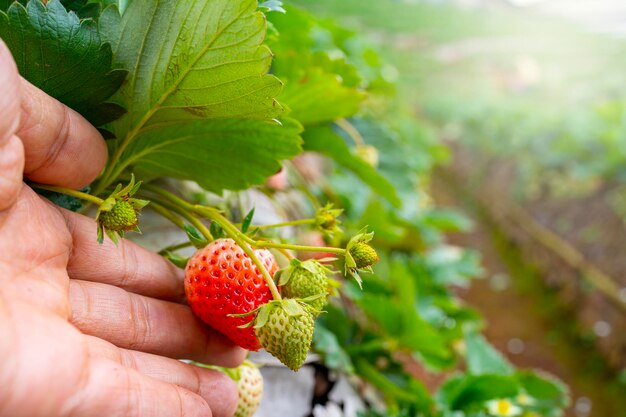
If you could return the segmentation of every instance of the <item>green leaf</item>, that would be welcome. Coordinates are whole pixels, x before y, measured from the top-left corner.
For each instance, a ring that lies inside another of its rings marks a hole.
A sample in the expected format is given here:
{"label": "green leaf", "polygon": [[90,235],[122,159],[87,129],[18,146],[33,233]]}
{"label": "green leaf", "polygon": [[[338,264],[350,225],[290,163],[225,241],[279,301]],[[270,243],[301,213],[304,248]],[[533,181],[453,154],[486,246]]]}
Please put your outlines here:
{"label": "green leaf", "polygon": [[169,251],[166,251],[162,256],[166,259],[168,260],[176,266],[181,269],[185,268],[188,262],[189,258]]}
{"label": "green leaf", "polygon": [[297,118],[305,127],[333,121],[342,118],[352,116],[358,112],[365,95],[356,89],[343,86],[336,74],[326,72],[319,68],[313,68],[299,80],[287,81],[281,98],[293,112],[289,116]]}
{"label": "green leaf", "polygon": [[[410,378],[403,378],[405,381],[396,381],[389,377],[367,361],[361,358],[355,361],[355,367],[358,375],[365,379],[383,393],[387,400],[394,400],[401,403],[409,403],[419,405],[422,410],[429,409],[432,401],[427,389],[420,381]],[[402,386],[396,382],[403,382]]]}
{"label": "green leaf", "polygon": [[465,338],[466,348],[466,361],[468,372],[475,375],[488,374],[494,374],[509,375],[513,373],[513,367],[483,336],[475,332],[468,332]]}
{"label": "green leaf", "polygon": [[476,411],[482,408],[485,402],[493,399],[513,397],[519,393],[519,385],[510,376],[494,375],[485,374],[480,376],[462,375],[453,376],[449,379],[441,386],[436,395],[436,399],[439,405],[450,410]]}
{"label": "green leaf", "polygon": [[318,321],[316,321],[314,334],[313,337],[313,345],[315,350],[323,356],[324,363],[328,368],[350,373],[354,373],[354,368],[350,358],[346,351],[342,347],[339,342],[336,335],[329,330],[322,324]]}
{"label": "green leaf", "polygon": [[554,377],[544,374],[528,371],[518,371],[515,375],[525,393],[535,401],[533,408],[543,415],[550,416],[557,416],[562,415],[557,411],[568,406],[570,402],[568,389],[563,383]]}
{"label": "green leaf", "polygon": [[110,45],[102,40],[92,20],[80,20],[73,12],[68,12],[58,0],[51,0],[45,5],[39,0],[31,0],[25,7],[18,3],[13,3],[6,12],[0,12],[0,36],[11,50],[21,75],[37,87],[80,113],[95,125],[99,126],[121,116],[125,111],[117,104],[104,102],[119,89],[126,75],[126,71],[112,68],[112,53]]}
{"label": "green leaf", "polygon": [[134,135],[140,130],[153,125],[202,119],[235,118],[268,119],[279,115],[283,110],[274,98],[282,89],[282,83],[275,77],[266,74],[271,62],[271,53],[267,47],[261,46],[265,33],[264,15],[256,10],[256,0],[201,0],[181,1],[159,0],[134,0],[121,18],[115,7],[108,7],[101,19],[101,31],[111,43],[117,59],[131,72],[128,81],[116,97],[129,105],[129,114],[113,126],[116,132]]}
{"label": "green leaf", "polygon": [[72,11],[78,15],[82,19],[92,19],[97,20],[102,10],[103,5],[99,2],[95,0],[60,0],[63,5],[68,11]]}
{"label": "green leaf", "polygon": [[360,307],[370,319],[375,321],[384,333],[385,337],[395,339],[400,346],[415,353],[429,366],[439,369],[448,367],[454,363],[453,353],[442,335],[419,316],[413,304],[405,302],[397,298],[382,294],[371,294],[366,287],[364,294],[357,302]]}
{"label": "green leaf", "polygon": [[184,227],[184,231],[186,232],[188,238],[192,245],[198,249],[204,248],[208,243],[205,237],[194,227],[185,223]]}
{"label": "green leaf", "polygon": [[275,304],[267,303],[259,308],[256,318],[253,320],[255,329],[258,329],[264,326],[267,322],[269,318],[269,314],[272,308],[277,308]]}
{"label": "green leaf", "polygon": [[67,8],[65,9],[73,11],[82,19],[91,19],[98,20],[103,10],[109,6],[114,5],[120,9],[123,12],[129,0],[61,0],[61,3]]}
{"label": "green leaf", "polygon": [[276,58],[272,68],[274,73],[286,83],[281,99],[292,111],[291,116],[296,118],[306,127],[325,123],[354,115],[358,112],[365,95],[359,88],[359,82],[356,68],[346,62],[338,47],[332,40],[333,35],[309,14],[293,7],[286,7],[287,14],[273,14],[269,17],[280,35],[277,42],[270,42]]}
{"label": "green leaf", "polygon": [[27,4],[27,0],[0,0],[0,10],[5,11],[15,2],[17,2],[25,6]]}
{"label": "green leaf", "polygon": [[303,135],[305,141],[304,146],[305,150],[314,151],[325,155],[331,158],[343,167],[350,170],[378,194],[386,199],[395,206],[400,206],[401,202],[392,184],[372,167],[365,162],[360,158],[354,155],[343,139],[334,132],[330,126],[320,126],[306,129]]}
{"label": "green leaf", "polygon": [[225,233],[221,226],[217,223],[215,222],[211,222],[210,226],[210,230],[211,234],[215,239],[219,239],[224,237]]}
{"label": "green leaf", "polygon": [[106,8],[100,19],[101,30],[112,44],[116,57],[130,72],[129,79],[115,97],[129,108],[128,114],[111,126],[119,141],[112,145],[114,167],[108,170],[101,188],[107,185],[129,165],[137,166],[137,173],[148,177],[169,176],[195,180],[210,191],[221,192],[224,188],[239,189],[263,182],[265,178],[278,170],[280,160],[295,156],[299,151],[299,129],[295,122],[285,122],[285,126],[266,122],[283,113],[283,108],[275,99],[283,85],[276,77],[267,75],[272,55],[268,48],[261,45],[265,34],[265,19],[254,0],[197,0],[181,1],[159,0],[134,0],[121,17],[115,7]]}
{"label": "green leaf", "polygon": [[225,189],[245,189],[254,184],[259,184],[280,169],[280,160],[291,158],[300,152],[300,125],[292,119],[284,120],[282,124],[255,120],[229,119],[191,122],[148,131],[137,138],[127,149],[123,157],[123,163],[132,167],[134,172],[144,180],[163,176],[193,180],[207,190],[219,193]]}
{"label": "green leaf", "polygon": [[442,208],[438,208],[425,212],[423,222],[428,225],[434,227],[443,232],[466,232],[470,230],[472,226],[472,222],[464,215],[460,212],[455,210]]}
{"label": "green leaf", "polygon": [[249,212],[245,217],[242,223],[241,229],[242,233],[246,233],[248,230],[252,221],[255,212],[255,208],[252,208]]}

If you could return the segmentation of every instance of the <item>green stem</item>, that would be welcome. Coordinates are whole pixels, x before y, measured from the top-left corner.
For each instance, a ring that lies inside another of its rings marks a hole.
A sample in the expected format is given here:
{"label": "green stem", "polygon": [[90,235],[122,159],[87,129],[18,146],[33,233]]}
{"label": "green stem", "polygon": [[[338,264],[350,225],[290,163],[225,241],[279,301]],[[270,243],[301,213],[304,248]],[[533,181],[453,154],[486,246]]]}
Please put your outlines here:
{"label": "green stem", "polygon": [[141,129],[154,113],[156,111],[156,107],[146,113],[143,117],[119,144],[113,156],[109,160],[110,164],[106,168],[95,188],[94,194],[99,194],[107,188],[115,178],[122,173],[126,165],[117,166],[124,152],[128,146],[137,135]]}
{"label": "green stem", "polygon": [[111,169],[106,171],[105,172],[96,185],[95,189],[94,194],[99,194],[103,192],[116,178],[120,177],[122,173],[126,166],[124,165],[115,168],[114,165],[111,165]]}
{"label": "green stem", "polygon": [[254,246],[260,248],[290,249],[290,250],[307,252],[327,252],[331,253],[342,254],[342,255],[346,253],[346,249],[333,247],[326,247],[306,246],[289,244],[285,244],[277,243],[269,241],[255,241]]}
{"label": "green stem", "polygon": [[164,217],[178,227],[184,230],[184,222],[173,213],[169,210],[157,203],[151,201],[151,204],[147,207]]}
{"label": "green stem", "polygon": [[298,184],[297,188],[307,197],[313,206],[317,210],[323,206],[315,195],[311,190],[311,185],[307,179],[303,176],[295,165],[291,162],[286,162],[290,167],[290,174],[296,179]]}
{"label": "green stem", "polygon": [[350,138],[354,141],[355,145],[360,147],[365,146],[365,142],[362,136],[358,130],[349,122],[345,119],[337,119],[334,123],[348,134]]}
{"label": "green stem", "polygon": [[287,259],[291,261],[291,260],[295,258],[288,250],[284,249],[278,249],[278,251],[284,255]]}
{"label": "green stem", "polygon": [[253,226],[257,229],[261,230],[265,230],[273,228],[278,228],[283,227],[303,225],[311,224],[315,224],[316,220],[314,219],[299,219],[301,220],[296,220],[285,222],[267,225]]}
{"label": "green stem", "polygon": [[[183,207],[172,203],[171,201],[157,201],[157,205],[160,205],[180,215],[199,231],[203,236],[206,239],[210,242],[215,239],[209,229],[199,218],[195,216]],[[150,197],[149,198],[154,202],[154,198]],[[184,229],[184,224],[179,228]]]}
{"label": "green stem", "polygon": [[93,203],[99,206],[104,203],[104,200],[90,194],[62,187],[53,186],[41,184],[33,183],[29,183],[30,187],[36,189],[44,190],[66,195],[80,199],[86,201]]}
{"label": "green stem", "polygon": [[161,255],[163,255],[168,252],[172,252],[193,246],[193,245],[190,241],[168,246],[164,248],[161,251],[157,252]]}

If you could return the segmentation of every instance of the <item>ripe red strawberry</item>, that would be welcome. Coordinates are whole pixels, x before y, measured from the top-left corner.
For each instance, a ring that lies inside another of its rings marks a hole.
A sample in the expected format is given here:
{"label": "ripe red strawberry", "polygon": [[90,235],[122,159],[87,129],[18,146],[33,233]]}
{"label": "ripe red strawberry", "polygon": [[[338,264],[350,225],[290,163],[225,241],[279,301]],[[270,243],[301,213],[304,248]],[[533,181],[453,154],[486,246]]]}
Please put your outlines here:
{"label": "ripe red strawberry", "polygon": [[[232,318],[231,314],[242,314],[247,313],[272,300],[272,295],[262,275],[247,254],[231,239],[218,239],[195,253],[190,259],[185,270],[185,290],[188,301],[194,313],[206,323],[224,334],[241,347],[256,351],[261,347],[252,327],[238,328],[249,322],[254,316]],[[271,276],[278,270],[278,266],[272,254],[266,250],[255,250],[255,254],[265,266]]]}

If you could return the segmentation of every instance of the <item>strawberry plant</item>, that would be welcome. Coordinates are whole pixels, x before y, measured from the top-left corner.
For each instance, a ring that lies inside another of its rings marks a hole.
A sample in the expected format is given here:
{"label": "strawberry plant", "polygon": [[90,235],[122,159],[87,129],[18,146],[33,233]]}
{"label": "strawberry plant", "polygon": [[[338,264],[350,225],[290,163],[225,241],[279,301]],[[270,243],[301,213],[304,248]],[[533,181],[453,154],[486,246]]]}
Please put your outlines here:
{"label": "strawberry plant", "polygon": [[[464,220],[457,214],[432,208],[425,190],[428,170],[446,154],[430,132],[396,102],[390,69],[380,62],[375,51],[349,31],[277,1],[233,0],[78,0],[0,1],[0,35],[10,48],[25,79],[88,118],[106,137],[110,156],[104,171],[88,189],[78,191],[41,184],[29,184],[56,202],[87,213],[94,207],[98,239],[116,240],[140,229],[140,210],[153,211],[185,232],[188,240],[162,249],[161,254],[185,270],[185,291],[193,313],[236,343],[250,350],[266,349],[294,371],[302,366],[311,347],[328,368],[351,375],[360,388],[370,387],[365,415],[428,416],[540,415],[558,416],[567,402],[565,388],[550,377],[515,369],[479,335],[480,317],[455,297],[451,287],[464,284],[479,271],[474,254],[444,245],[443,231],[464,229]],[[279,223],[257,223],[254,210],[247,211],[237,197],[258,189],[284,210]],[[237,415],[250,415],[258,402],[258,376],[248,380],[249,368],[232,373],[250,396]],[[416,364],[431,371],[451,374],[439,388],[427,387],[408,369]],[[290,183],[281,192],[262,184],[284,167]],[[304,151],[326,158],[317,169],[293,158]],[[197,252],[188,259],[180,250],[196,246]],[[319,243],[306,243],[304,233],[314,233]],[[303,254],[325,254],[309,260],[297,259]]]}

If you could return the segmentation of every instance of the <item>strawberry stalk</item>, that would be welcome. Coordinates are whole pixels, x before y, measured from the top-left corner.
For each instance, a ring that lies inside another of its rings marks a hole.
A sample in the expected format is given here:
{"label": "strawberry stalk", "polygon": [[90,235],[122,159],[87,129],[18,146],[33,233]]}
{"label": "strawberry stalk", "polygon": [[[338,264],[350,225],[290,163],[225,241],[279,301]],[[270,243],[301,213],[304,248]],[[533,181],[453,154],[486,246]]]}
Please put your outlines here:
{"label": "strawberry stalk", "polygon": [[159,255],[164,255],[168,253],[169,252],[174,252],[178,250],[187,248],[193,246],[193,243],[189,241],[181,243],[172,245],[171,245],[164,248],[159,251]]}
{"label": "strawberry stalk", "polygon": [[325,252],[334,253],[338,254],[345,255],[346,249],[341,248],[329,247],[306,246],[300,245],[289,244],[277,243],[270,241],[254,241],[253,245],[258,248],[267,248],[284,249],[307,252]]}
{"label": "strawberry stalk", "polygon": [[342,248],[328,247],[308,246],[289,244],[278,243],[270,241],[260,240],[255,240],[240,231],[217,210],[213,208],[204,206],[194,205],[193,208],[195,212],[218,223],[229,235],[234,234],[250,245],[256,248],[269,248],[299,251],[318,252],[327,252],[341,254],[345,254],[347,250]]}
{"label": "strawberry stalk", "polygon": [[[185,208],[170,201],[161,201],[160,204],[170,210],[178,214],[184,218],[201,233],[208,242],[215,240],[211,232],[202,221]],[[184,230],[184,225],[180,227]],[[152,188],[151,186],[146,188]]]}
{"label": "strawberry stalk", "polygon": [[268,225],[264,225],[254,226],[257,230],[265,230],[273,228],[277,228],[293,226],[315,224],[316,219],[312,218],[310,219],[304,219],[296,220]]}
{"label": "strawberry stalk", "polygon": [[93,195],[75,190],[67,188],[47,185],[35,183],[29,183],[30,188],[53,192],[70,196],[85,201],[95,204],[99,206],[103,204],[104,200]]}
{"label": "strawberry stalk", "polygon": [[184,229],[184,223],[182,220],[169,210],[162,206],[153,202],[152,203],[150,208],[168,220],[179,228]]}

